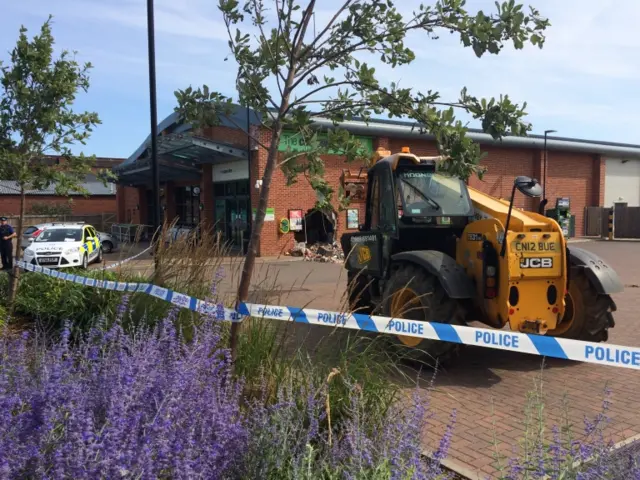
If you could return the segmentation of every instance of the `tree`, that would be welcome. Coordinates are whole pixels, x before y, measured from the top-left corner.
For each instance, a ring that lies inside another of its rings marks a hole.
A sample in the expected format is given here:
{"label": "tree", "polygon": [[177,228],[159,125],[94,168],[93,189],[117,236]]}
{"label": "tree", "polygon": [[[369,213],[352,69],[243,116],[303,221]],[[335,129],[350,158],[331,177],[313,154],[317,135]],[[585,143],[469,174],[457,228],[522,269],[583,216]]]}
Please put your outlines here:
{"label": "tree", "polygon": [[[387,114],[391,118],[408,118],[414,120],[420,132],[434,135],[441,155],[448,159],[440,166],[444,171],[465,178],[484,171],[479,165],[482,155],[480,148],[465,135],[467,128],[453,115],[456,109],[467,112],[481,122],[483,130],[497,139],[507,134],[524,135],[532,127],[523,122],[526,105],[520,106],[511,102],[508,96],[488,100],[476,98],[463,89],[457,101],[442,101],[438,93],[430,90],[424,93],[401,87],[395,83],[384,85],[377,79],[375,69],[364,60],[375,56],[383,63],[392,67],[410,65],[416,55],[405,43],[408,33],[421,34],[425,40],[437,39],[436,31],[456,33],[465,47],[471,47],[477,56],[499,53],[509,41],[518,50],[528,43],[542,47],[548,22],[534,7],[524,14],[523,6],[511,0],[496,4],[496,12],[489,14],[480,11],[472,15],[465,8],[465,0],[437,0],[432,6],[422,5],[410,15],[403,15],[391,0],[342,0],[326,24],[315,30],[316,0],[308,0],[304,6],[298,0],[274,0],[275,14],[265,8],[264,0],[219,0],[219,7],[228,31],[231,54],[238,65],[236,85],[239,105],[251,107],[260,115],[263,126],[271,131],[271,141],[265,144],[255,137],[255,142],[268,153],[255,221],[238,291],[238,301],[246,301],[268,200],[271,179],[278,162],[278,146],[283,129],[296,132],[308,148],[303,152],[286,151],[280,165],[290,184],[302,173],[319,195],[320,204],[330,203],[333,192],[329,184],[323,179],[324,167],[321,156],[329,151],[342,153],[348,163],[361,157],[359,141],[339,126],[341,121],[358,118],[368,121],[375,115]],[[176,91],[177,111],[183,119],[196,127],[217,125],[232,108],[232,99],[205,86]],[[331,119],[334,128],[328,129],[326,142],[321,142],[313,121],[317,116]],[[234,323],[231,336],[232,355],[236,355],[237,327]]]}
{"label": "tree", "polygon": [[[79,90],[87,91],[89,87],[89,75],[90,63],[80,65],[65,49],[58,58],[54,58],[54,39],[51,32],[51,15],[40,29],[40,34],[29,40],[25,26],[20,27],[18,42],[10,54],[10,63],[6,65],[0,62],[0,83],[2,87],[2,96],[0,100],[0,178],[15,181],[20,193],[20,216],[17,227],[16,257],[20,255],[20,243],[25,212],[25,191],[32,189],[39,190],[54,185],[57,195],[67,195],[72,192],[87,193],[81,185],[95,161],[95,156],[73,155],[70,148],[77,143],[85,145],[95,125],[101,123],[96,112],[75,113],[72,108]],[[19,280],[19,270],[16,265],[12,274],[8,308],[12,311]],[[46,161],[48,155],[56,155],[57,162]]]}

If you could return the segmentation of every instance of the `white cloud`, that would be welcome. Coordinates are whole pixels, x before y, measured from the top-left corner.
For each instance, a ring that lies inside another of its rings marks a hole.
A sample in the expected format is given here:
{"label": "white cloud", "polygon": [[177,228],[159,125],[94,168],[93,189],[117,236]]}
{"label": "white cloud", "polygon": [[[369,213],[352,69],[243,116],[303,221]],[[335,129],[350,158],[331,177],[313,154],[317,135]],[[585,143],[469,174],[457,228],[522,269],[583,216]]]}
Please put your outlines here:
{"label": "white cloud", "polygon": [[[640,97],[635,90],[640,77],[640,37],[636,33],[636,22],[640,15],[640,2],[632,0],[530,0],[551,23],[544,49],[528,47],[518,52],[509,46],[499,55],[476,58],[472,50],[463,48],[456,36],[443,32],[438,40],[428,40],[423,36],[411,35],[407,43],[416,52],[417,60],[410,66],[394,69],[384,65],[374,58],[372,62],[383,81],[396,81],[419,90],[437,90],[445,100],[456,100],[462,86],[467,86],[471,94],[487,97],[508,94],[514,102],[528,102],[529,119],[537,132],[545,128],[557,128],[561,134],[638,143],[635,127],[640,119]],[[147,63],[146,4],[143,0],[25,0],[8,4],[8,13],[0,19],[0,39],[11,38],[1,30],[9,31],[14,38],[20,23],[32,23],[29,28],[35,29],[49,11],[54,14],[56,39],[65,47],[79,49],[83,59],[90,60],[96,65],[94,77],[126,98],[146,96]],[[155,0],[156,47],[159,100],[164,98],[166,110],[171,107],[173,89],[206,83],[213,89],[232,93],[236,74],[236,62],[223,60],[228,54],[227,33],[215,0]],[[315,19],[315,27],[318,32],[334,14],[338,0],[321,0]],[[467,0],[467,10],[495,10],[493,0]],[[418,4],[419,0],[396,0],[407,14]],[[115,105],[119,100],[116,92],[107,102]],[[273,9],[271,0],[265,0],[265,4]]]}

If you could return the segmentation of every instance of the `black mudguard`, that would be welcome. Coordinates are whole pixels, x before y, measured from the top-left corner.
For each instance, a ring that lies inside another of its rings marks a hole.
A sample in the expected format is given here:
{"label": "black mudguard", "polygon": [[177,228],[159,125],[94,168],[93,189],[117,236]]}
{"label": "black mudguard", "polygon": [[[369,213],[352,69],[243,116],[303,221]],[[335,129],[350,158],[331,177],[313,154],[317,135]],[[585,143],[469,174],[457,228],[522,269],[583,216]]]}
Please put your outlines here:
{"label": "black mudguard", "polygon": [[451,257],[441,252],[437,251],[426,250],[424,251],[410,251],[398,253],[392,256],[392,261],[397,262],[409,262],[414,263],[420,266],[430,273],[438,278],[443,288],[449,297],[455,299],[472,299],[476,297],[476,291],[475,286],[462,267]]}
{"label": "black mudguard", "polygon": [[569,263],[572,269],[578,269],[583,270],[587,277],[598,293],[608,295],[624,291],[624,286],[620,278],[613,268],[597,255],[589,251],[571,246],[568,246],[569,256]]}

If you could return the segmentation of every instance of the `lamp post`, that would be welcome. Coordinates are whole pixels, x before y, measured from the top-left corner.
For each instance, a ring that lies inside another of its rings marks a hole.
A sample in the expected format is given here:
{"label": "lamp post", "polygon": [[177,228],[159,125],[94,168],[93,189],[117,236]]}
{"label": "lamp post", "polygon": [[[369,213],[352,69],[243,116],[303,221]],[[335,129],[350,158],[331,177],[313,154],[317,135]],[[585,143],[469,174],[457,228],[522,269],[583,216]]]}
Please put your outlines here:
{"label": "lamp post", "polygon": [[159,173],[157,153],[157,111],[156,88],[155,46],[154,23],[154,5],[153,0],[147,0],[147,17],[148,39],[149,88],[150,100],[151,134],[150,133],[151,147],[150,157],[151,161],[152,181],[153,215],[153,226],[156,233],[160,227],[162,222],[162,217],[160,203],[160,188]]}
{"label": "lamp post", "polygon": [[549,133],[554,133],[557,131],[555,130],[545,130],[544,133],[544,161],[543,184],[543,198],[546,198],[546,188],[547,168],[547,137]]}
{"label": "lamp post", "polygon": [[542,195],[542,199],[539,206],[539,213],[544,216],[544,212],[547,202],[548,204],[548,200],[546,197],[546,189],[547,167],[547,137],[549,133],[555,133],[557,130],[544,130],[544,155],[543,176]]}

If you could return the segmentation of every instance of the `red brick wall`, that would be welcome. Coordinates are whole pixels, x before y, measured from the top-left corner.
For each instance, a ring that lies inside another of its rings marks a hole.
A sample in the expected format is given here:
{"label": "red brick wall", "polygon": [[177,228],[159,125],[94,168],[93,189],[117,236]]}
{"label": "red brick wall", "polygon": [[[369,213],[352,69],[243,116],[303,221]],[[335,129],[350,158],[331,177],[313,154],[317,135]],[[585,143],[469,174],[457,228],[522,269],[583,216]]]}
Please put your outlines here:
{"label": "red brick wall", "polygon": [[119,185],[117,187],[118,204],[117,213],[117,223],[132,223],[136,224],[141,223],[141,214],[146,216],[146,210],[142,203],[144,196],[140,196],[138,187],[131,187]]}
{"label": "red brick wall", "polygon": [[604,185],[604,166],[600,167],[600,162],[595,160],[593,155],[584,153],[554,152],[549,151],[548,155],[547,176],[547,197],[549,201],[547,208],[553,208],[557,197],[570,197],[572,212],[575,216],[576,230],[576,236],[584,235],[584,211],[586,206],[602,205],[604,192],[594,187],[594,178],[601,178],[601,185]]}
{"label": "red brick wall", "polygon": [[[475,176],[469,179],[469,185],[495,197],[510,198],[514,180],[519,175],[536,176],[536,164],[537,152],[533,150],[524,150],[490,147],[483,147],[483,151],[487,151],[487,156],[483,159],[482,165],[488,168],[481,181]],[[517,192],[514,206],[528,210],[533,210],[537,207],[534,199],[527,197]]]}
{"label": "red brick wall", "polygon": [[[82,197],[72,197],[72,201],[71,206],[73,215],[117,214],[117,205],[115,195],[113,196],[95,196],[86,198]],[[0,214],[5,215],[19,215],[20,211],[20,197],[12,195],[2,195],[0,198]],[[26,211],[29,212],[30,206],[36,204],[42,204],[53,205],[57,204],[68,205],[68,198],[64,197],[44,195],[26,197]]]}
{"label": "red brick wall", "polygon": [[[576,236],[582,235],[584,226],[584,206],[603,204],[605,166],[602,157],[586,154],[549,151],[548,156],[547,181],[547,197],[551,208],[557,196],[570,196],[572,210],[576,216]],[[469,185],[497,197],[509,198],[515,177],[519,175],[533,176],[542,181],[542,168],[543,156],[540,150],[528,149],[501,148],[493,146],[482,146],[487,155],[482,164],[488,168],[482,180],[474,177],[469,180]],[[258,255],[269,256],[282,254],[292,248],[294,233],[280,234],[278,230],[279,220],[288,216],[288,209],[302,209],[304,214],[315,205],[316,194],[302,175],[294,185],[286,187],[283,172],[277,166],[271,183],[268,207],[275,209],[275,221],[264,223]],[[374,148],[383,147],[397,153],[406,145],[417,155],[438,155],[435,142],[416,138],[406,139],[379,137],[374,140]],[[227,127],[211,127],[198,133],[203,136],[234,145],[240,148],[246,148],[247,137],[245,132]],[[252,152],[250,191],[252,207],[257,208],[260,190],[255,188],[256,180],[263,178],[268,152],[263,147]],[[347,165],[341,157],[327,156],[325,160],[326,173],[325,178],[335,189],[333,205],[337,205],[338,188],[343,169],[356,170],[361,165]],[[135,208],[135,204],[141,204],[140,213],[144,210],[137,189],[125,188],[124,193],[119,192],[123,204],[122,210],[126,218],[118,221],[144,222]],[[536,211],[539,202],[517,193],[515,203],[518,207]],[[336,210],[337,218],[336,240],[346,230],[346,212]],[[259,132],[260,142],[266,146],[270,143],[270,132],[263,129]],[[360,210],[360,222],[364,221],[364,203],[351,206]]]}
{"label": "red brick wall", "polygon": [[[288,209],[302,209],[304,214],[316,204],[316,194],[304,176],[300,176],[294,185],[287,187],[285,177],[280,168],[276,168],[272,179],[269,196],[268,208],[275,208],[275,222],[264,222],[259,253],[262,256],[277,256],[289,251],[293,245],[294,239],[294,233],[283,234],[279,233],[279,219],[288,217]],[[341,157],[331,155],[324,157],[326,173],[324,177],[335,189],[332,203],[336,212],[337,224],[335,240],[346,231],[346,211],[339,212],[337,207],[338,189],[343,169],[348,168],[355,170],[361,167],[360,163],[347,165]],[[268,152],[263,149],[259,149],[257,166],[258,168],[257,177],[252,170],[252,183],[255,184],[255,179],[263,177]],[[259,191],[251,185],[251,198],[254,209],[258,205]],[[361,224],[364,219],[364,205],[354,204],[352,208],[360,208],[359,218]],[[261,142],[265,143],[271,140],[266,132],[261,138]]]}
{"label": "red brick wall", "polygon": [[[535,160],[537,153],[533,150],[521,150],[484,146],[482,150],[488,153],[481,165],[488,167],[481,181],[475,176],[468,181],[470,186],[489,194],[498,197],[509,198],[515,177],[519,175],[535,175]],[[426,140],[392,138],[389,142],[389,147],[392,153],[399,152],[404,146],[408,146],[413,154],[420,156],[434,156],[439,154],[435,142]],[[518,195],[514,204],[520,208],[534,209],[533,199]]]}
{"label": "red brick wall", "polygon": [[[199,135],[212,140],[232,145],[238,148],[246,149],[247,145],[247,134],[243,130],[220,126],[210,127],[201,129],[198,133]],[[245,128],[245,125],[241,126]]]}
{"label": "red brick wall", "polygon": [[[567,196],[571,197],[571,208],[576,217],[576,236],[584,234],[584,210],[586,206],[602,204],[604,192],[604,161],[598,156],[579,153],[548,152],[547,185],[548,208],[552,207],[557,196]],[[534,176],[542,182],[542,152],[534,149],[501,148],[493,146],[482,146],[487,155],[481,164],[488,168],[481,181],[475,176],[468,181],[471,186],[496,197],[509,198],[515,177],[519,175]],[[260,254],[264,256],[277,255],[288,250],[292,245],[293,234],[281,235],[278,231],[278,220],[287,214],[289,208],[301,208],[306,212],[315,203],[315,194],[304,178],[300,178],[297,184],[290,187],[284,186],[284,176],[279,169],[274,174],[268,207],[275,208],[276,222],[266,222],[263,231]],[[393,152],[399,152],[403,146],[409,146],[412,153],[423,156],[438,155],[435,143],[427,140],[388,138],[378,138],[373,145],[388,148]],[[325,177],[336,189],[336,196],[342,170],[349,167],[340,157],[330,156],[325,159],[326,173]],[[538,200],[516,193],[515,206],[537,212]],[[346,230],[346,212],[338,212],[338,229],[336,239]],[[266,161],[266,151],[260,156],[259,171],[261,177]],[[258,195],[252,185],[252,203],[257,207]],[[360,223],[364,221],[364,204],[360,204]],[[351,165],[352,170],[358,167]]]}

